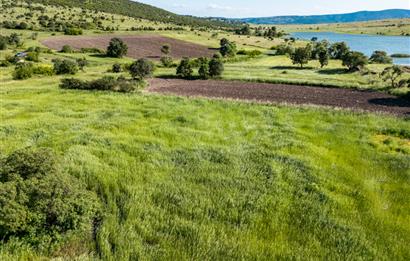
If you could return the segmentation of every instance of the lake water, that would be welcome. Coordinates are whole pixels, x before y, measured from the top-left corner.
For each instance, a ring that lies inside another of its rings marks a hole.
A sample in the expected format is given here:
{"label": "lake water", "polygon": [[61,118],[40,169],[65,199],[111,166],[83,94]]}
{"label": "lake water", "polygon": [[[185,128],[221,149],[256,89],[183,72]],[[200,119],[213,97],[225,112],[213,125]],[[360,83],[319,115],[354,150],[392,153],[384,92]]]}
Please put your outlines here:
{"label": "lake water", "polygon": [[[379,50],[386,51],[389,55],[398,53],[403,54],[410,54],[410,37],[406,36],[390,36],[368,35],[364,35],[344,34],[329,32],[296,32],[291,34],[291,36],[297,38],[305,40],[310,40],[314,37],[317,37],[319,41],[325,39],[332,43],[336,42],[340,42],[344,41],[349,45],[352,50],[361,52],[368,56],[370,56],[375,50]],[[404,65],[410,65],[410,58],[394,58],[394,63]]]}

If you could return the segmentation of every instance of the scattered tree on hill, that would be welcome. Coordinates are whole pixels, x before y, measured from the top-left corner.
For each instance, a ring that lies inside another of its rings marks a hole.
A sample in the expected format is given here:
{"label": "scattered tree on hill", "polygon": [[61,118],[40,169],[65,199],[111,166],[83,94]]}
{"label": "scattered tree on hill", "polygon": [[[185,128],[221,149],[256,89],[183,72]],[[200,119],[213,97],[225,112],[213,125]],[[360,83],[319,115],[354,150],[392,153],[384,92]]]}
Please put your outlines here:
{"label": "scattered tree on hill", "polygon": [[335,59],[342,59],[348,52],[349,54],[350,49],[345,42],[338,42],[333,44],[332,44],[329,49],[329,52],[332,58]]}
{"label": "scattered tree on hill", "polygon": [[291,55],[294,51],[294,47],[290,44],[284,43],[276,46],[272,47],[273,50],[276,50],[276,55]]}
{"label": "scattered tree on hill", "polygon": [[121,58],[126,55],[128,51],[128,47],[121,39],[117,38],[112,38],[107,48],[107,52],[106,53],[108,57]]}
{"label": "scattered tree on hill", "polygon": [[154,64],[150,61],[146,59],[142,58],[138,60],[134,62],[133,62],[129,68],[129,71],[131,75],[134,79],[141,80],[142,80],[148,77],[152,76],[152,74],[154,70]]}
{"label": "scattered tree on hill", "polygon": [[169,56],[164,56],[160,58],[160,61],[163,66],[167,68],[172,67],[173,65],[173,59]]}
{"label": "scattered tree on hill", "polygon": [[251,29],[249,24],[244,25],[242,28],[240,28],[235,30],[235,33],[239,35],[251,35]]}
{"label": "scattered tree on hill", "polygon": [[371,62],[369,63],[384,64],[391,64],[393,61],[391,57],[389,57],[385,51],[374,51],[369,60]]}
{"label": "scattered tree on hill", "polygon": [[311,47],[309,44],[305,47],[296,48],[294,52],[290,55],[291,61],[292,59],[293,64],[297,64],[300,65],[301,68],[303,68],[303,65],[307,64],[311,58]]}
{"label": "scattered tree on hill", "polygon": [[356,71],[361,70],[364,66],[368,64],[368,59],[363,53],[354,51],[350,51],[342,57],[342,61],[344,66],[347,66],[349,71]]}
{"label": "scattered tree on hill", "polygon": [[385,68],[381,74],[382,79],[389,82],[391,87],[394,88],[400,87],[398,83],[398,79],[403,75],[404,71],[401,66],[395,65],[390,67]]}
{"label": "scattered tree on hill", "polygon": [[218,57],[214,56],[209,62],[209,76],[213,78],[221,76],[224,70],[223,60]]}
{"label": "scattered tree on hill", "polygon": [[236,47],[235,43],[229,41],[228,39],[224,38],[220,40],[220,52],[223,57],[234,57],[236,54]]}
{"label": "scattered tree on hill", "polygon": [[182,78],[188,78],[192,77],[193,70],[192,68],[190,59],[186,57],[184,57],[180,62],[176,70],[176,75]]}
{"label": "scattered tree on hill", "polygon": [[316,50],[317,52],[318,59],[321,66],[321,68],[322,68],[328,65],[330,56],[329,57],[329,52],[327,48],[323,46]]}
{"label": "scattered tree on hill", "polygon": [[8,44],[18,46],[20,46],[22,43],[20,36],[16,33],[12,33],[8,38]]}
{"label": "scattered tree on hill", "polygon": [[74,53],[74,49],[70,46],[68,45],[64,45],[60,51],[62,53]]}

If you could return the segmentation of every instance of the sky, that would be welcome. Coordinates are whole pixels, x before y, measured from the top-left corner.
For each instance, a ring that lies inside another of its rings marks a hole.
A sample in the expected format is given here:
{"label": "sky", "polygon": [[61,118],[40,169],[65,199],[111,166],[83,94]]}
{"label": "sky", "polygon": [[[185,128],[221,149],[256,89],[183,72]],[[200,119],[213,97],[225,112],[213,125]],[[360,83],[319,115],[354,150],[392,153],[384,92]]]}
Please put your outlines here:
{"label": "sky", "polygon": [[365,10],[402,9],[410,9],[410,0],[284,0],[217,0],[202,0],[198,1],[192,0],[137,0],[137,1],[162,8],[178,14],[199,16],[228,17],[232,18],[253,17],[275,16],[284,15],[302,15],[346,13]]}

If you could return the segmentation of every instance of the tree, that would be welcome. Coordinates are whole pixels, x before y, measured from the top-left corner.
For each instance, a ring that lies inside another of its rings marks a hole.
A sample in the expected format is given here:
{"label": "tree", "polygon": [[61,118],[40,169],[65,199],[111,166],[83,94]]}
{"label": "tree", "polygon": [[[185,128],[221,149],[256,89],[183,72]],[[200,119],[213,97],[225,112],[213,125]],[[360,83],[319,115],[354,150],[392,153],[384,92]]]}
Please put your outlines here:
{"label": "tree", "polygon": [[385,51],[374,51],[369,60],[371,63],[382,64],[391,64],[393,61],[391,57],[389,57]]}
{"label": "tree", "polygon": [[12,33],[8,38],[8,44],[12,45],[16,45],[17,46],[21,45],[21,40],[20,36],[16,33]]}
{"label": "tree", "polygon": [[294,65],[295,64],[299,64],[302,69],[303,67],[303,65],[308,63],[311,58],[311,46],[309,45],[305,46],[307,47],[302,47],[295,49],[294,53],[292,53],[290,57]]}
{"label": "tree", "polygon": [[65,74],[76,74],[78,71],[78,66],[76,62],[67,59],[63,60],[59,59],[54,59],[53,62],[54,66],[53,68],[54,72],[58,75]]}
{"label": "tree", "polygon": [[72,53],[74,52],[73,48],[69,45],[64,45],[60,51],[62,53]]}
{"label": "tree", "polygon": [[392,88],[400,87],[397,81],[402,75],[404,72],[404,71],[401,66],[395,65],[390,67],[385,68],[381,74],[382,79],[385,81],[389,81]]}
{"label": "tree", "polygon": [[342,61],[344,66],[347,66],[349,71],[357,71],[361,69],[366,65],[368,64],[368,59],[363,53],[354,51],[350,51],[342,57]]}
{"label": "tree", "polygon": [[160,61],[163,66],[167,68],[171,67],[173,64],[173,59],[169,56],[164,56],[160,58]]}
{"label": "tree", "polygon": [[273,47],[270,49],[276,50],[276,55],[291,55],[294,51],[294,47],[290,44],[283,43]]}
{"label": "tree", "polygon": [[249,25],[250,24],[247,24],[241,28],[236,30],[235,33],[239,35],[251,35],[251,29]]}
{"label": "tree", "polygon": [[33,73],[33,68],[32,64],[26,63],[21,63],[16,66],[14,71],[13,74],[13,79],[16,80],[22,80],[27,79],[32,77]]}
{"label": "tree", "polygon": [[161,47],[161,52],[165,55],[169,55],[171,50],[169,45],[166,44]]}
{"label": "tree", "polygon": [[107,52],[106,53],[108,57],[119,58],[121,58],[127,54],[128,48],[128,47],[121,39],[117,38],[112,38],[107,48]]}
{"label": "tree", "polygon": [[131,75],[134,79],[143,80],[143,79],[151,76],[154,70],[154,64],[150,61],[144,58],[142,58],[132,63],[129,69]]}
{"label": "tree", "polygon": [[78,58],[76,61],[78,66],[81,71],[84,71],[84,67],[88,65],[88,62],[85,57],[81,58]]}
{"label": "tree", "polygon": [[223,57],[234,57],[236,54],[236,47],[235,43],[229,41],[228,39],[224,38],[220,40],[220,52]]}
{"label": "tree", "polygon": [[122,67],[121,64],[116,63],[114,64],[113,64],[112,68],[112,72],[116,73],[120,73],[122,71]]}
{"label": "tree", "polygon": [[209,62],[208,58],[204,57],[203,57],[199,59],[199,66],[198,73],[200,77],[200,78],[204,79],[208,79],[210,75],[210,71]]}
{"label": "tree", "polygon": [[339,42],[332,44],[330,48],[329,47],[329,52],[332,58],[335,59],[342,59],[348,52],[349,54],[350,49],[345,42]]}
{"label": "tree", "polygon": [[191,64],[190,59],[186,57],[184,57],[180,62],[176,70],[176,75],[183,78],[189,78],[191,77],[193,72]]}
{"label": "tree", "polygon": [[211,59],[209,63],[209,76],[214,78],[217,77],[221,76],[224,70],[224,66],[222,60],[219,58],[215,57]]}
{"label": "tree", "polygon": [[328,65],[329,59],[329,53],[327,48],[326,48],[323,47],[318,50],[317,51],[318,59],[321,66],[321,68]]}

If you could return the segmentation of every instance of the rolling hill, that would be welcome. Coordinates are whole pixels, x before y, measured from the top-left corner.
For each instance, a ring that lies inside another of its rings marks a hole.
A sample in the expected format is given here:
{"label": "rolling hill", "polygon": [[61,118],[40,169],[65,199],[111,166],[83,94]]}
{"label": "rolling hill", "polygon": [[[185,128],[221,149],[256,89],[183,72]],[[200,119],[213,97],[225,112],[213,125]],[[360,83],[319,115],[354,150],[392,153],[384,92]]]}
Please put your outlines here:
{"label": "rolling hill", "polygon": [[72,7],[78,7],[105,12],[118,14],[136,18],[140,18],[154,21],[171,23],[179,25],[197,26],[220,27],[228,27],[231,23],[223,21],[218,21],[205,18],[201,18],[190,16],[186,16],[178,15],[168,11],[149,5],[137,2],[126,0],[86,0],[88,1],[80,0],[32,0],[33,3],[39,3],[47,5],[65,6]]}
{"label": "rolling hill", "polygon": [[249,18],[235,19],[236,21],[257,24],[312,24],[335,23],[340,23],[357,22],[377,20],[387,19],[410,18],[410,10],[402,9],[388,9],[390,10],[374,11],[362,11],[353,13],[341,14],[318,15],[306,16],[277,16],[269,17],[253,18]]}

